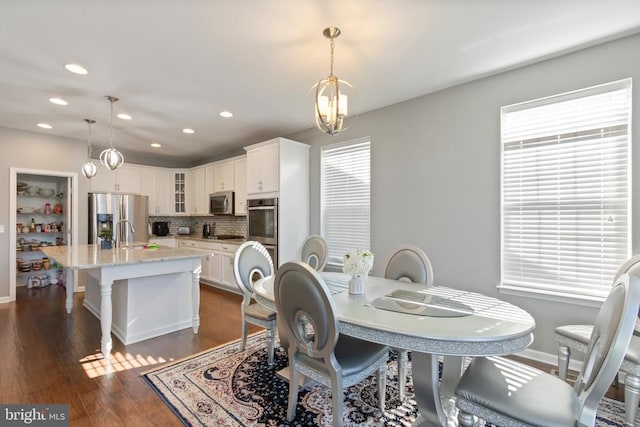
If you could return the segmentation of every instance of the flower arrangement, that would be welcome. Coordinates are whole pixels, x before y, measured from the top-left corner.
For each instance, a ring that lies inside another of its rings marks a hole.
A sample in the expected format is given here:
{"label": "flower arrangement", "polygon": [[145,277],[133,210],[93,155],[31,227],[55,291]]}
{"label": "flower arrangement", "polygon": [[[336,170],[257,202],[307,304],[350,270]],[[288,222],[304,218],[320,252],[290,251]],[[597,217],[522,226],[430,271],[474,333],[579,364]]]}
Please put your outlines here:
{"label": "flower arrangement", "polygon": [[358,249],[347,253],[343,257],[343,272],[352,276],[353,277],[366,277],[373,266],[374,256],[369,250]]}

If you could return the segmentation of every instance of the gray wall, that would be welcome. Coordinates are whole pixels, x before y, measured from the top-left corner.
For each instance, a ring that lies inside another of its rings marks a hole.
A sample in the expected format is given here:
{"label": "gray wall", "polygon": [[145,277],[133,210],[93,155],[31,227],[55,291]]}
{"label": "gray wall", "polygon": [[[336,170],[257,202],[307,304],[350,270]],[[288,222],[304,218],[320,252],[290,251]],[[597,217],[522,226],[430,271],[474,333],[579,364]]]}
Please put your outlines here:
{"label": "gray wall", "polygon": [[9,242],[9,226],[10,222],[9,201],[9,191],[16,191],[9,187],[10,168],[13,167],[51,171],[74,172],[78,173],[79,210],[78,215],[79,243],[86,243],[87,217],[87,208],[86,197],[89,187],[88,180],[82,176],[80,168],[86,160],[86,143],[81,141],[53,136],[34,132],[27,132],[0,127],[0,173],[2,177],[0,181],[0,224],[5,224],[5,233],[0,234],[0,298],[9,297],[9,251],[15,250],[15,242]]}
{"label": "gray wall", "polygon": [[[530,312],[538,322],[532,349],[554,354],[553,328],[559,324],[592,322],[597,309],[581,306],[499,294],[497,288],[500,278],[500,107],[506,105],[630,77],[634,78],[633,140],[634,144],[634,187],[638,188],[640,169],[638,154],[640,119],[638,106],[640,78],[640,35],[623,39],[472,82],[361,115],[354,126],[345,133],[331,138],[314,129],[287,136],[293,139],[311,144],[311,232],[320,232],[319,158],[321,145],[368,136],[372,143],[372,250],[376,258],[373,274],[382,274],[384,263],[394,246],[405,243],[415,244],[427,251],[434,268],[435,282],[479,292],[515,303]],[[639,251],[640,235],[635,230],[633,238],[634,253]],[[634,198],[634,212],[638,212],[638,199]]]}

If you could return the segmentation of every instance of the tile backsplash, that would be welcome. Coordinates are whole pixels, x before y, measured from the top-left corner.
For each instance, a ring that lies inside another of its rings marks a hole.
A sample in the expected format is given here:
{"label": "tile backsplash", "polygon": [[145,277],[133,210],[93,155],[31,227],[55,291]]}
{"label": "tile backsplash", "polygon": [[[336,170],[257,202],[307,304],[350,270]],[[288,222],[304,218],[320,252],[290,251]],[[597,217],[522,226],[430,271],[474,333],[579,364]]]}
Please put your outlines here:
{"label": "tile backsplash", "polygon": [[[200,217],[192,216],[188,217],[178,216],[150,216],[149,221],[165,221],[169,223],[169,233],[176,236],[178,227],[183,226],[191,226],[193,236],[198,236],[202,235],[203,223],[215,224],[215,234],[225,234],[238,235],[246,237],[247,231],[246,216],[206,216]],[[211,231],[214,232],[214,226]]]}

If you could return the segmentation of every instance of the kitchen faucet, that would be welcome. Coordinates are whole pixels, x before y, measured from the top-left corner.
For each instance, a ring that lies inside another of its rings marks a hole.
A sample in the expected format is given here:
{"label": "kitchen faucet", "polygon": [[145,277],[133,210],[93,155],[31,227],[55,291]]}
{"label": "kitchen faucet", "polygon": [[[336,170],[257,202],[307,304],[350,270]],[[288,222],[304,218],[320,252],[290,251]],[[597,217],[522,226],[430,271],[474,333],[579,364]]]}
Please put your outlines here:
{"label": "kitchen faucet", "polygon": [[122,228],[123,228],[120,224],[124,222],[125,223],[129,225],[131,232],[131,233],[135,233],[135,229],[131,221],[127,219],[120,219],[116,224],[116,246],[122,246]]}

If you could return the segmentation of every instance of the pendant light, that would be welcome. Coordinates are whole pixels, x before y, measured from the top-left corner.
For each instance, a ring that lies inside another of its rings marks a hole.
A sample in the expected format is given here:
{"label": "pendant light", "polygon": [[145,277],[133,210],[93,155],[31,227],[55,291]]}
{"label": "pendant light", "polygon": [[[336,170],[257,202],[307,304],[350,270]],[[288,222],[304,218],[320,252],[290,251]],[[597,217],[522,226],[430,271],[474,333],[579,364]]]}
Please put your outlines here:
{"label": "pendant light", "polygon": [[[341,33],[340,29],[336,27],[329,27],[323,30],[323,35],[331,40],[330,73],[328,77],[322,79],[312,87],[312,91],[315,93],[313,106],[314,110],[313,114],[316,127],[320,130],[333,136],[347,129],[354,121],[357,116],[357,112],[355,107],[356,95],[355,91],[352,85],[346,81],[340,79],[333,74],[335,40]],[[347,118],[350,118],[350,123],[347,123]]]}
{"label": "pendant light", "polygon": [[111,170],[115,170],[124,164],[124,158],[121,152],[114,148],[113,143],[113,104],[119,100],[118,98],[111,96],[105,96],[110,102],[110,133],[109,140],[110,148],[103,150],[100,156],[100,160],[102,164]]}
{"label": "pendant light", "polygon": [[91,125],[96,121],[91,119],[83,119],[88,124],[89,130],[89,134],[87,144],[87,162],[83,165],[82,170],[83,175],[87,178],[90,179],[96,175],[97,169],[96,165],[92,162],[91,157],[92,152],[91,137]]}

